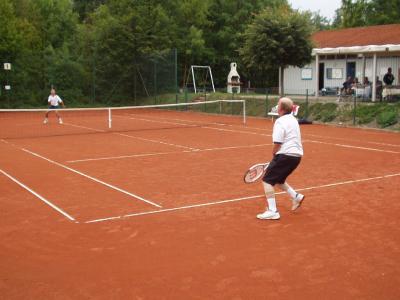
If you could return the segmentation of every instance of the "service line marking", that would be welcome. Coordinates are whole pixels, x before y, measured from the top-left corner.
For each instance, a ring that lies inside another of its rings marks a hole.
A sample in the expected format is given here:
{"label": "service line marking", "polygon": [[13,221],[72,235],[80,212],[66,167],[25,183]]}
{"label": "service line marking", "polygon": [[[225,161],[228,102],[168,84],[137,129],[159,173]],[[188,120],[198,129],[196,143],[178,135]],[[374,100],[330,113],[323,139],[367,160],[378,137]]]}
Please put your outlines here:
{"label": "service line marking", "polygon": [[[210,206],[218,205],[235,202],[257,199],[258,198],[265,197],[265,194],[255,195],[232,199],[220,200],[212,202],[198,204],[182,206],[173,208],[168,208],[157,210],[127,214],[118,216],[103,218],[86,221],[83,223],[95,223],[113,220],[122,219],[140,216],[169,212]],[[400,176],[400,173],[391,174],[360,179],[350,180],[327,184],[302,188],[297,189],[297,191],[303,191],[317,189],[333,187],[338,186],[358,183]],[[282,194],[286,193],[282,191],[275,194]]]}
{"label": "service line marking", "polygon": [[[362,147],[350,145],[334,143],[311,140],[307,139],[308,140],[303,140],[303,142],[307,142],[318,143],[327,145],[331,145],[340,147],[357,149],[362,150],[381,152],[396,154],[400,154],[400,152],[388,150],[379,149],[366,147]],[[222,128],[218,128],[207,126],[200,126],[200,128],[207,129],[217,130],[222,131],[237,133],[252,135],[265,136],[271,136],[271,134],[267,134],[248,131],[239,130]],[[161,123],[179,124],[181,123],[176,123],[165,121],[157,121]],[[154,120],[153,120],[149,120],[149,122],[158,122]],[[141,118],[141,120],[147,121],[146,120],[146,119]]]}
{"label": "service line marking", "polygon": [[175,147],[180,148],[192,150],[198,150],[200,149],[190,147],[177,144],[169,143],[157,140],[150,139],[133,136],[127,134],[115,133],[113,134],[118,135],[126,137],[140,140],[154,143],[158,143],[161,144]]}
{"label": "service line marking", "polygon": [[79,223],[79,222],[75,220],[75,218],[70,215],[54,204],[33,190],[18,180],[17,179],[1,169],[0,168],[0,172],[14,182],[32,194],[40,200],[61,214],[68,219],[77,223]]}
{"label": "service line marking", "polygon": [[216,151],[236,149],[251,148],[269,146],[273,145],[271,144],[258,144],[254,145],[235,146],[219,147],[213,148],[197,149],[180,151],[166,152],[158,152],[152,153],[136,154],[128,155],[114,156],[95,158],[89,158],[85,159],[73,160],[66,161],[66,163],[74,163],[92,161],[108,160],[121,159],[132,158],[152,156],[158,156],[175,154],[186,153],[199,152]]}
{"label": "service line marking", "polygon": [[1,141],[10,145],[25,152],[49,162],[70,171],[89,179],[103,185],[107,187],[125,194],[129,196],[137,199],[147,203],[154,206],[161,208],[162,206],[135,194],[129,192],[125,190],[96,178],[89,175],[83,173],[75,169],[69,167],[60,163],[40,155],[39,154],[24,148],[22,148],[16,145],[2,139]]}
{"label": "service line marking", "polygon": [[24,148],[19,148],[22,150],[32,155],[47,161],[58,166],[68,170],[84,177],[103,185],[132,197],[147,203],[154,206],[161,208],[162,206],[149,200],[120,188],[91,176],[83,173],[75,169],[69,167],[57,162],[45,157],[38,154],[34,152]]}
{"label": "service line marking", "polygon": [[332,145],[347,148],[359,149],[363,150],[367,150],[372,151],[389,153],[400,154],[400,152],[396,151],[386,150],[374,148],[364,147],[349,145],[344,144],[332,143],[325,142],[312,140],[305,140],[302,142],[309,142],[314,143],[328,145]]}
{"label": "service line marking", "polygon": [[[158,140],[144,138],[131,135],[119,133],[117,132],[110,132],[114,135],[117,135],[130,138],[144,141],[148,142],[161,144],[175,147],[180,148],[188,149],[192,150],[196,150],[198,149],[182,145],[171,143],[169,143]],[[93,128],[85,126],[78,125],[70,123],[63,123],[66,125],[75,127],[80,128],[86,129],[98,132],[107,133],[107,131]]]}

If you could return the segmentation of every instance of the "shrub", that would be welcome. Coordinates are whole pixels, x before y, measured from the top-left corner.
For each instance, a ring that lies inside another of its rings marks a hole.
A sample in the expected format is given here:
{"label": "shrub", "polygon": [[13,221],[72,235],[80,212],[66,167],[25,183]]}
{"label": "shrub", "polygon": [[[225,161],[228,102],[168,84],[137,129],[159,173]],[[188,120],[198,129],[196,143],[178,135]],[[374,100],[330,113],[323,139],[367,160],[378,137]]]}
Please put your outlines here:
{"label": "shrub", "polygon": [[337,111],[338,105],[335,103],[326,103],[324,104],[320,103],[316,103],[310,107],[310,112],[313,117],[314,120],[320,120],[323,122],[328,122],[332,121],[336,118],[338,113]]}
{"label": "shrub", "polygon": [[396,110],[385,110],[378,114],[376,120],[377,118],[377,123],[383,128],[384,128],[397,123],[398,119],[397,112]]}
{"label": "shrub", "polygon": [[376,116],[379,112],[379,107],[372,105],[361,105],[357,107],[356,114],[358,124],[364,124],[372,122],[374,120]]}

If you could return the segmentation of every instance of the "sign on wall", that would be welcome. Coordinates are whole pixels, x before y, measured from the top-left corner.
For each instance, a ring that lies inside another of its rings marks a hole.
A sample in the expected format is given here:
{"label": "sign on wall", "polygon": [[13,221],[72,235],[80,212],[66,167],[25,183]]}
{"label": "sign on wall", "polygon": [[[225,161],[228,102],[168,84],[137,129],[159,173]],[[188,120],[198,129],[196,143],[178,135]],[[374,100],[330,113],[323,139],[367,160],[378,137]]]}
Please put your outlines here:
{"label": "sign on wall", "polygon": [[312,69],[310,68],[305,68],[301,69],[301,79],[304,80],[311,80],[312,78]]}

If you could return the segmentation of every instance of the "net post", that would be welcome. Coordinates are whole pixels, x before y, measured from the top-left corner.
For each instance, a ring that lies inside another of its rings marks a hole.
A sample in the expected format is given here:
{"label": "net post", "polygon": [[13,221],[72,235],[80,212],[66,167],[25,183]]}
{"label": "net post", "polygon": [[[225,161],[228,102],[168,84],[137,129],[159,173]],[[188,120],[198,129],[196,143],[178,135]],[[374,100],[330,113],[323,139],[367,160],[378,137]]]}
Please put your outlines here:
{"label": "net post", "polygon": [[108,108],[108,128],[111,129],[112,127],[112,119],[111,108]]}

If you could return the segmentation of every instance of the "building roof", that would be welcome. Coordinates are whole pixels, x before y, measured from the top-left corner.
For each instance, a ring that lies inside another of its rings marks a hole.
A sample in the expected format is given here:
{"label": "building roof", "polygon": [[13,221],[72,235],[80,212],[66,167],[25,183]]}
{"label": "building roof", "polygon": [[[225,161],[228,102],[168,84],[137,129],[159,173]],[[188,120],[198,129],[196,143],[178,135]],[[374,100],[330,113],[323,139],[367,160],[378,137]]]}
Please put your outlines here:
{"label": "building roof", "polygon": [[400,45],[400,24],[392,24],[388,25],[383,25],[363,27],[352,28],[322,31],[314,33],[312,37],[316,48],[327,48],[350,47],[357,46],[380,45],[387,45],[389,44]]}

